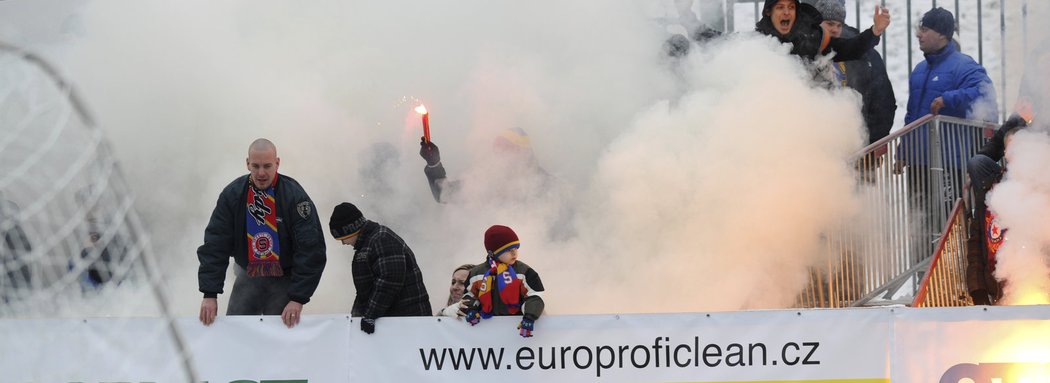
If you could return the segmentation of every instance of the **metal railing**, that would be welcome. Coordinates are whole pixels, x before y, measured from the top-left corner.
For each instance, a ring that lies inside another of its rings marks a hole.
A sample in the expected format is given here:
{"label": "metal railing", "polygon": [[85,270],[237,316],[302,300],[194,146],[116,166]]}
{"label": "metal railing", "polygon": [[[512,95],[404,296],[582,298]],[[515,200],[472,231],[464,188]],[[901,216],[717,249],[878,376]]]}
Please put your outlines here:
{"label": "metal railing", "polygon": [[[1008,41],[1021,40],[1021,52],[1027,52],[1029,48],[1029,0],[988,2],[980,0],[939,0],[848,0],[843,4],[853,17],[847,19],[846,23],[861,30],[870,26],[872,22],[871,5],[875,3],[893,8],[893,22],[877,48],[888,66],[903,65],[907,68],[913,68],[923,57],[914,36],[918,19],[931,7],[942,7],[948,10],[955,16],[957,33],[954,37],[963,48],[963,52],[971,56],[989,71],[990,78],[997,78],[997,99],[1002,120],[1006,119],[1009,110],[1007,106],[1013,104],[1012,95],[1007,94],[1007,71],[1024,66],[1009,60]],[[763,0],[694,0],[698,5],[712,2],[719,3],[726,2],[724,19],[740,22],[736,25],[731,21],[726,23],[726,31],[749,30],[762,16],[761,12]],[[907,72],[903,78],[891,78],[891,82],[899,88],[908,85]],[[1013,17],[1019,18],[1021,23],[1007,23]],[[986,49],[986,44],[997,40],[999,42]],[[996,57],[998,68],[990,64]],[[967,13],[971,9],[977,12],[975,16]],[[984,17],[986,11],[991,17]],[[749,12],[751,20],[746,20]],[[741,14],[741,18],[737,18],[737,13]]]}
{"label": "metal railing", "polygon": [[843,223],[838,231],[825,234],[826,261],[811,272],[811,280],[798,297],[796,306],[830,308],[882,304],[910,304],[917,291],[951,211],[950,203],[963,196],[966,161],[975,154],[995,129],[987,123],[940,116],[927,115],[856,153],[852,159],[858,180],[858,192],[864,209],[860,216]]}
{"label": "metal railing", "polygon": [[974,303],[968,293],[965,277],[967,264],[966,251],[967,231],[965,215],[965,202],[960,198],[956,203],[949,220],[930,263],[929,270],[923,278],[918,291],[912,303],[913,307],[932,307],[969,306]]}

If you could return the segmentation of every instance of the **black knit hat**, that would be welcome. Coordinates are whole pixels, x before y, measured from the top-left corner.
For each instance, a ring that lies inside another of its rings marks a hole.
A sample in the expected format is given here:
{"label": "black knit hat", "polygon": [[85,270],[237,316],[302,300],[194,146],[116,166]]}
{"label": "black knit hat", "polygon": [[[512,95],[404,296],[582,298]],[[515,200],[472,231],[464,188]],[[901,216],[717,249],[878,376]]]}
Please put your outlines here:
{"label": "black knit hat", "polygon": [[922,18],[920,26],[933,30],[950,39],[953,37],[955,30],[955,21],[951,12],[941,7],[936,7],[925,13]]}
{"label": "black knit hat", "polygon": [[352,204],[347,202],[343,202],[335,207],[330,220],[330,227],[331,233],[336,240],[342,240],[358,234],[365,224],[366,220],[360,210]]}

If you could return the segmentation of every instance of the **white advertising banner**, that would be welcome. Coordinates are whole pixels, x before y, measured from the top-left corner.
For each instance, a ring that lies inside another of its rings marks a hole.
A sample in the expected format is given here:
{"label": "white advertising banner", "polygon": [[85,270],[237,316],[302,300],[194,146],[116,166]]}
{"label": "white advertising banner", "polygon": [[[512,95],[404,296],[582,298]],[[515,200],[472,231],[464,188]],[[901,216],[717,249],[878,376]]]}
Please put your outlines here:
{"label": "white advertising banner", "polygon": [[304,316],[299,325],[289,330],[278,316],[252,317],[220,317],[212,326],[204,327],[196,318],[179,321],[180,329],[188,343],[201,379],[210,383],[254,383],[304,383],[347,382],[349,375],[349,345],[350,319],[347,315]]}
{"label": "white advertising banner", "polygon": [[[0,320],[0,383],[111,382],[162,382],[185,383],[190,381],[165,321],[157,318],[135,318],[127,319],[100,318],[83,320]],[[347,382],[349,374],[349,318],[345,316],[320,316],[304,318],[299,326],[289,329],[282,324],[278,316],[262,317],[221,317],[210,327],[203,326],[194,318],[184,318],[177,320],[200,378],[205,382],[272,383]]]}
{"label": "white advertising banner", "polygon": [[[209,328],[190,317],[176,320],[201,381],[212,383],[462,382],[466,379],[514,382],[537,381],[564,382],[803,382],[846,383],[898,382],[997,383],[1050,381],[1050,306],[1026,307],[910,308],[575,316],[546,316],[537,321],[534,338],[520,338],[515,317],[493,318],[474,326],[450,318],[380,318],[372,335],[361,332],[359,319],[338,315],[306,316],[298,327],[287,329],[277,317],[221,317]],[[0,383],[185,382],[190,380],[164,320],[156,318],[94,318],[51,320],[0,320]]]}
{"label": "white advertising banner", "polygon": [[131,382],[188,381],[163,320],[152,318],[93,318],[80,320],[0,320],[0,382],[20,383],[103,382]]}
{"label": "white advertising banner", "polygon": [[986,383],[1050,382],[1050,306],[1009,307],[985,307],[898,309],[896,313],[893,358],[893,382]]}
{"label": "white advertising banner", "polygon": [[433,382],[493,381],[508,382],[540,381],[563,382],[761,382],[765,381],[888,382],[889,344],[892,319],[889,310],[810,310],[805,311],[764,311],[702,314],[612,315],[544,317],[537,321],[534,337],[523,340],[516,329],[519,319],[508,317],[488,319],[474,327],[455,319],[383,318],[378,321],[375,334],[369,335],[357,330],[351,332],[351,382],[424,381]]}

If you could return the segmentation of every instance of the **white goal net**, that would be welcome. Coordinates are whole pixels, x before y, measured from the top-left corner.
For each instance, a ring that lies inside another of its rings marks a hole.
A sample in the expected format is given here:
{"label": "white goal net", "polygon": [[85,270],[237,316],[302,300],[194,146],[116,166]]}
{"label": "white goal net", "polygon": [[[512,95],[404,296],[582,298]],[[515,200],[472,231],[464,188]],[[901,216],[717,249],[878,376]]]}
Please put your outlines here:
{"label": "white goal net", "polygon": [[[131,315],[157,315],[168,318],[161,280],[152,262],[149,241],[134,208],[133,197],[101,129],[96,126],[70,86],[42,58],[0,41],[0,340],[0,355],[6,355],[4,362],[50,360],[49,356],[31,354],[56,338],[70,335],[36,330],[49,320],[108,320],[106,327],[120,331],[121,326],[111,323],[132,321]],[[175,327],[170,320],[147,334],[136,347],[183,347]],[[75,371],[52,375],[48,364],[19,366],[33,379],[75,379]],[[191,376],[189,365],[184,364],[177,368]],[[82,366],[87,369],[100,366]]]}

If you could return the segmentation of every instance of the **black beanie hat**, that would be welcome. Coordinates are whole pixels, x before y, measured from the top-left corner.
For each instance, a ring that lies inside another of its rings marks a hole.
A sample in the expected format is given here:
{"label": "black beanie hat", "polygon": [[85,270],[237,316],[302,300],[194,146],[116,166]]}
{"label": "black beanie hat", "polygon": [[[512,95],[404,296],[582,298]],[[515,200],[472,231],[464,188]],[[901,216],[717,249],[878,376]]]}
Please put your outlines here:
{"label": "black beanie hat", "polygon": [[921,26],[935,31],[951,40],[954,34],[955,28],[955,21],[951,12],[941,7],[936,7],[925,13],[922,18],[920,25]]}
{"label": "black beanie hat", "polygon": [[342,240],[358,234],[365,224],[366,220],[360,210],[352,204],[347,202],[343,202],[335,207],[330,220],[330,227],[331,233],[336,240]]}

